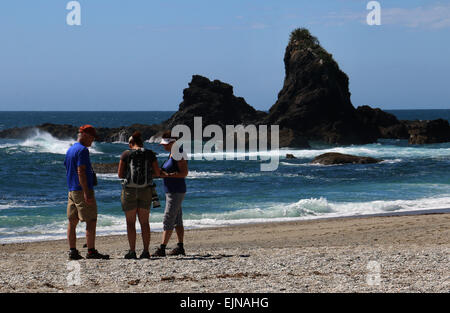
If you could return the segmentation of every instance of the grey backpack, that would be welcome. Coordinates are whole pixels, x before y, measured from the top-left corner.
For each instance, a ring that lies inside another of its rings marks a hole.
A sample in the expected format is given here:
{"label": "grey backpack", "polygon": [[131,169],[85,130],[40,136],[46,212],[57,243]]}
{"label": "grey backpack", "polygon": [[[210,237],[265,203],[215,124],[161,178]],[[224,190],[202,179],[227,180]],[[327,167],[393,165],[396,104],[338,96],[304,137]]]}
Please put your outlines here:
{"label": "grey backpack", "polygon": [[127,168],[127,173],[126,178],[123,183],[127,187],[139,188],[143,188],[148,187],[153,185],[152,174],[152,161],[153,151],[149,150],[142,149],[132,150],[128,157]]}

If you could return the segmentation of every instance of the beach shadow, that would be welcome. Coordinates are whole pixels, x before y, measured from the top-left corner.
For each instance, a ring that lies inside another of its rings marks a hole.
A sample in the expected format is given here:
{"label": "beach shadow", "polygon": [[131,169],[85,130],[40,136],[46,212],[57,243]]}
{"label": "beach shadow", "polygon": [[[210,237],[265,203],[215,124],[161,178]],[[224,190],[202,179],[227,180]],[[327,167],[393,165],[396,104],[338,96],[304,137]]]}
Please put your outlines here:
{"label": "beach shadow", "polygon": [[[216,255],[210,254],[196,254],[192,255],[180,256],[173,257],[169,257],[170,259],[179,260],[215,260],[219,259],[235,257],[235,256],[239,257],[244,258],[250,257],[250,255],[243,254],[241,255],[236,255],[220,254]],[[153,257],[150,259],[160,259],[165,258],[167,257]]]}

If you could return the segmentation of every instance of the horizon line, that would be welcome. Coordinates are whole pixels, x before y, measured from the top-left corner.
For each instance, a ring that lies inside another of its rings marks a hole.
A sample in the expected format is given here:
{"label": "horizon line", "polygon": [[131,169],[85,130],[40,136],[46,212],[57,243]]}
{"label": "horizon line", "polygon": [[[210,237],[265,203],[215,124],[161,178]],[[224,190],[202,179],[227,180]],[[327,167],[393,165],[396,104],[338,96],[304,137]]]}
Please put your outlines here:
{"label": "horizon line", "polygon": [[[74,112],[78,113],[81,112],[91,113],[104,112],[117,112],[124,113],[128,112],[132,113],[141,112],[176,112],[179,110],[122,110],[86,110],[79,110],[75,111],[63,110],[0,110],[0,112],[18,112],[16,113],[23,112],[63,112],[67,113]],[[403,109],[389,108],[385,109],[379,108],[379,109],[387,111],[418,110],[450,110],[450,108],[401,108]],[[260,110],[268,112],[270,110]]]}

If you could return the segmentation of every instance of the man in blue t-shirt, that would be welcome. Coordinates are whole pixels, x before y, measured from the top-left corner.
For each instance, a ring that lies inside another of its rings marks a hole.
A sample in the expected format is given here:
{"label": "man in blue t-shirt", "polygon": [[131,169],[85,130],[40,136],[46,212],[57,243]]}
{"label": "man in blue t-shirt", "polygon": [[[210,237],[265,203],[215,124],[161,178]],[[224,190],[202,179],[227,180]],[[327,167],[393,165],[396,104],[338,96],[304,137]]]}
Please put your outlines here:
{"label": "man in blue t-shirt", "polygon": [[94,191],[94,183],[95,177],[90,160],[88,147],[90,147],[97,136],[95,128],[90,125],[84,125],[79,128],[78,140],[67,151],[64,163],[66,170],[67,182],[69,191],[68,196],[67,214],[68,220],[68,240],[70,248],[69,255],[69,259],[76,260],[83,258],[76,248],[76,227],[79,221],[86,222],[86,236],[88,251],[86,258],[91,259],[109,259],[109,256],[101,254],[95,249],[95,239],[97,215],[97,206]]}

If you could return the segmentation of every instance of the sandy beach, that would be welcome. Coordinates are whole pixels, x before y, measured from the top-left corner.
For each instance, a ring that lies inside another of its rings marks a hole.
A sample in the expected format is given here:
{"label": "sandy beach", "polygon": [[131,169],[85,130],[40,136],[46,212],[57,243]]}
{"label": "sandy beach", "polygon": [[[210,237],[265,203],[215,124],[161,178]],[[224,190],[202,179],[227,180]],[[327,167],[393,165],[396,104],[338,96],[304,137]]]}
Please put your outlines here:
{"label": "sandy beach", "polygon": [[[187,230],[186,235],[186,256],[158,258],[147,260],[124,260],[123,256],[128,248],[126,236],[106,236],[97,238],[98,251],[111,254],[111,260],[79,260],[79,275],[67,257],[67,244],[65,240],[13,244],[3,244],[0,248],[0,292],[215,292],[445,292],[449,292],[450,260],[450,213],[401,216],[389,216],[327,219],[292,222],[257,224],[209,229]],[[152,249],[159,243],[162,233],[152,233],[151,245]],[[85,238],[79,238],[78,246],[83,256],[87,252],[82,247]],[[138,236],[137,252],[143,246]],[[176,244],[174,237],[169,244],[169,248]]]}

